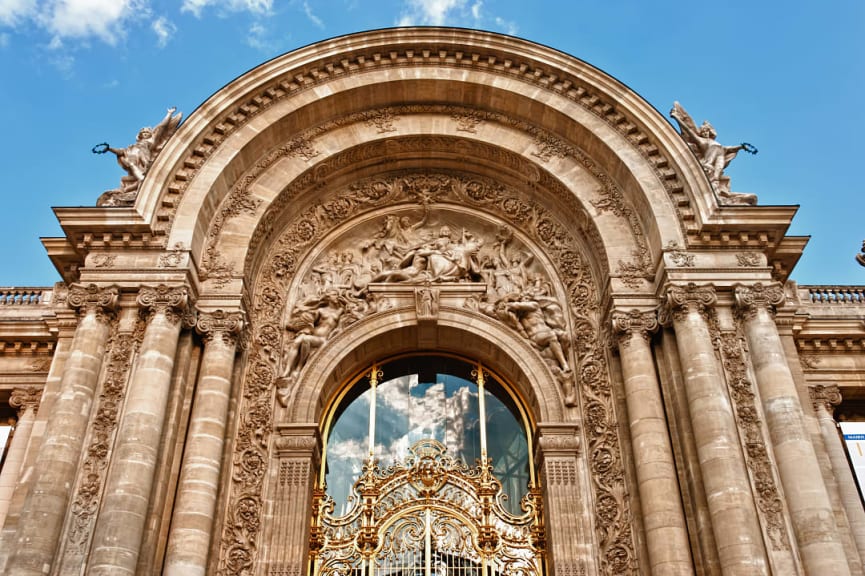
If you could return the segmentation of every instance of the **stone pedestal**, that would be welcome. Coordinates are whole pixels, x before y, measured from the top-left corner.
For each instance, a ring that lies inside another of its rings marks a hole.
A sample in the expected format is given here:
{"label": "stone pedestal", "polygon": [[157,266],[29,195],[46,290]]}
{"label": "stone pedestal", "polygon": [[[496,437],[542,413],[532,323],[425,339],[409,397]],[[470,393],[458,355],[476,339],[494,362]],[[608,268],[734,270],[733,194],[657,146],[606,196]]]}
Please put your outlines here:
{"label": "stone pedestal", "polygon": [[166,576],[189,576],[205,574],[213,528],[228,413],[232,375],[238,335],[244,323],[240,312],[228,313],[218,310],[210,313],[199,313],[196,329],[204,338],[204,350],[182,465],[169,538],[164,570]]}
{"label": "stone pedestal", "polygon": [[187,289],[183,287],[169,287],[162,285],[155,288],[143,287],[137,299],[140,305],[150,311],[135,371],[129,384],[125,411],[119,427],[101,510],[95,527],[88,572],[91,575],[134,575],[142,539],[155,471],[177,345],[181,327],[181,316],[187,307]]}
{"label": "stone pedestal", "polygon": [[650,334],[656,330],[658,325],[656,313],[634,310],[628,313],[614,312],[612,321],[621,359],[632,445],[650,565],[654,575],[693,575],[693,567],[687,530],[681,503],[678,481],[664,408],[649,341]]}
{"label": "stone pedestal", "polygon": [[805,570],[810,574],[830,574],[842,576],[850,573],[841,541],[838,534],[830,500],[822,476],[814,449],[810,442],[796,388],[777,329],[770,313],[771,307],[783,303],[785,294],[779,284],[767,285],[757,284],[753,286],[738,286],[735,291],[737,304],[744,317],[744,325],[756,378],[781,480]]}
{"label": "stone pedestal", "polygon": [[689,284],[685,286],[671,286],[666,293],[667,312],[672,319],[683,370],[689,411],[699,458],[711,520],[722,571],[726,575],[749,575],[768,574],[769,570],[756,509],[743,457],[735,420],[715,355],[707,320],[708,309],[716,302],[714,287]]}

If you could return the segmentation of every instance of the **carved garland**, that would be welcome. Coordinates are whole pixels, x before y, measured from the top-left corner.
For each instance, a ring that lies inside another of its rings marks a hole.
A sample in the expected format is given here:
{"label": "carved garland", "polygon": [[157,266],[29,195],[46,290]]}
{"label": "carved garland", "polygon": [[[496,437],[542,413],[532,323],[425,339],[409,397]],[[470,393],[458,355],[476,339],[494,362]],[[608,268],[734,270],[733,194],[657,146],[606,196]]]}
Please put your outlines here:
{"label": "carved garland", "polygon": [[68,533],[68,541],[62,562],[70,569],[77,571],[89,549],[93,526],[101,497],[108,461],[125,395],[127,382],[133,359],[142,341],[145,323],[143,316],[139,316],[133,332],[120,332],[114,326],[106,349],[110,351],[105,378],[98,399],[96,415],[92,422],[89,442],[72,505],[71,523]]}
{"label": "carved garland", "polygon": [[420,201],[422,194],[430,195],[430,179],[439,181],[431,200],[445,199],[494,212],[544,247],[562,276],[571,310],[573,347],[585,421],[588,450],[596,508],[596,523],[603,574],[621,574],[637,570],[629,505],[611,385],[597,322],[597,295],[594,282],[570,232],[536,204],[523,201],[501,186],[479,179],[423,174],[389,179],[369,179],[322,200],[299,214],[278,238],[262,268],[252,314],[253,339],[249,367],[246,374],[232,469],[232,482],[222,541],[218,574],[252,575],[262,522],[262,492],[273,422],[274,389],[282,337],[281,321],[291,280],[310,248],[332,228],[374,207]]}
{"label": "carved garland", "polygon": [[[533,136],[538,150],[533,154],[545,162],[552,156],[573,159],[582,165],[600,184],[597,190],[600,199],[591,201],[599,213],[610,212],[627,223],[635,248],[632,262],[619,264],[619,273],[630,288],[640,287],[640,278],[651,277],[651,257],[642,226],[635,212],[627,203],[621,191],[612,179],[587,155],[577,147],[566,143],[549,133],[529,123],[498,113],[453,106],[437,105],[409,105],[388,108],[388,118],[391,123],[399,119],[399,115],[414,114],[438,114],[454,116],[468,115],[479,121],[491,121],[511,127]],[[236,273],[232,264],[224,261],[218,250],[219,237],[226,221],[243,213],[254,214],[262,202],[251,197],[250,187],[267,169],[280,159],[299,155],[295,146],[291,142],[273,149],[253,166],[235,185],[210,226],[200,272],[201,279],[213,278],[218,287],[224,286],[230,277]],[[298,138],[307,141],[340,127],[355,124],[372,112],[362,112],[344,116],[307,130]],[[568,198],[573,203],[572,194],[559,194],[560,198]],[[563,188],[557,179],[558,188]],[[583,208],[577,208],[579,214]]]}
{"label": "carved garland", "polygon": [[[167,194],[174,196],[173,201],[161,203],[157,220],[160,229],[167,230],[171,227],[179,200],[204,163],[228,136],[259,114],[281,100],[341,76],[409,64],[496,72],[558,94],[576,103],[604,121],[622,135],[647,161],[664,187],[680,215],[680,227],[689,204],[681,178],[670,159],[663,154],[662,150],[638,124],[625,116],[615,103],[606,101],[581,79],[560,69],[552,73],[514,54],[474,53],[460,50],[448,51],[419,45],[413,48],[391,51],[387,53],[375,52],[364,54],[355,52],[351,57],[331,62],[321,60],[310,64],[304,68],[287,71],[249,100],[223,115],[186,158],[168,186]],[[469,131],[478,123],[472,120],[467,124],[461,123],[457,129]],[[375,124],[376,119],[372,117],[367,119]]]}
{"label": "carved garland", "polygon": [[744,338],[736,331],[719,331],[714,322],[713,335],[717,343],[731,396],[734,402],[737,423],[745,448],[745,457],[757,498],[757,506],[760,512],[763,526],[773,550],[791,550],[790,538],[785,520],[784,502],[779,493],[776,472],[768,455],[755,393],[748,375],[747,354]]}

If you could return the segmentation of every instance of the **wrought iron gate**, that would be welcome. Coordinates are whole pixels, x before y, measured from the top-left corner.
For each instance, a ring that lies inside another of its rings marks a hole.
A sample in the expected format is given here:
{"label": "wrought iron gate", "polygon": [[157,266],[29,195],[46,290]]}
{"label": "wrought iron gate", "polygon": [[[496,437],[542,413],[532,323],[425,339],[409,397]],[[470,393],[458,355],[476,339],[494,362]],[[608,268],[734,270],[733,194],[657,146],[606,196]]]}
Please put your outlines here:
{"label": "wrought iron gate", "polygon": [[321,490],[316,490],[311,545],[311,575],[316,576],[494,576],[543,576],[544,541],[543,512],[538,488],[532,487],[521,503],[523,514],[510,514],[502,504],[502,485],[495,477],[489,460],[479,461],[477,466],[471,467],[449,456],[444,445],[435,440],[422,440],[411,447],[409,457],[402,463],[384,469],[370,458],[353,489],[350,510],[343,516],[333,516],[334,502]]}

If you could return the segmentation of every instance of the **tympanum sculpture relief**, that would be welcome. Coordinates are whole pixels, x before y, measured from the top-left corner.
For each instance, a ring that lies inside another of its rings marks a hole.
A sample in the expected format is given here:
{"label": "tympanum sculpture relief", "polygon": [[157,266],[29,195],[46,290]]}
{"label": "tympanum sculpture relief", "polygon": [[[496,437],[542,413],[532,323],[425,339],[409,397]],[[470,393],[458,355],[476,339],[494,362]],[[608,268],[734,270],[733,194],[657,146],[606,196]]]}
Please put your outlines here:
{"label": "tympanum sculpture relief", "polygon": [[362,318],[390,305],[371,285],[416,285],[422,320],[434,317],[433,308],[438,309],[438,293],[430,290],[430,285],[472,283],[483,287],[483,296],[467,299],[466,306],[501,321],[521,335],[544,356],[563,387],[568,405],[574,404],[574,375],[568,358],[570,343],[564,309],[552,292],[551,284],[526,247],[516,240],[510,227],[502,227],[495,235],[468,228],[445,223],[430,224],[430,208],[425,204],[420,218],[390,214],[380,219],[376,230],[365,239],[352,241],[319,257],[298,288],[298,296],[285,325],[287,335],[277,387],[279,400],[286,406],[298,376],[312,354],[338,333]]}
{"label": "tympanum sculpture relief", "polygon": [[94,153],[102,154],[108,152],[115,154],[118,163],[128,174],[121,178],[121,184],[119,188],[107,191],[101,195],[97,201],[97,206],[130,206],[134,204],[142,181],[159,153],[167,141],[176,131],[182,119],[182,113],[174,114],[177,109],[173,107],[168,109],[162,120],[154,128],[146,127],[140,130],[134,143],[124,148],[114,148],[105,143],[99,144],[92,149]]}
{"label": "tympanum sculpture relief", "polygon": [[754,205],[757,201],[756,195],[750,194],[731,192],[730,187],[730,178],[722,173],[739,152],[743,150],[752,154],[757,154],[756,148],[746,142],[735,146],[724,146],[717,141],[717,133],[712,125],[706,121],[698,128],[692,118],[678,102],[675,102],[669,115],[677,121],[682,136],[698,159],[713,188],[725,203],[741,205]]}

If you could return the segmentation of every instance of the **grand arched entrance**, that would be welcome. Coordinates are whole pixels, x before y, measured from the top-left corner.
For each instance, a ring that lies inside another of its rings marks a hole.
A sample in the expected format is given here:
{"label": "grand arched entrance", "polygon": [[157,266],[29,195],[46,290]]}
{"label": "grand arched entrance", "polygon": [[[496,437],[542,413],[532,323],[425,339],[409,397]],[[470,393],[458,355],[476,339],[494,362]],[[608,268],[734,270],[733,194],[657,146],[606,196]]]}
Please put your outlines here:
{"label": "grand arched entrance", "polygon": [[[792,333],[802,327],[793,312],[775,317],[795,291],[781,285],[805,243],[785,236],[794,208],[754,205],[753,195],[735,195],[715,173],[711,182],[687,143],[666,119],[622,83],[572,57],[520,39],[470,30],[401,27],[332,39],[276,58],[230,82],[186,119],[141,180],[96,208],[56,209],[66,237],[44,241],[66,283],[52,294],[52,328],[58,335],[40,414],[15,494],[11,497],[0,543],[0,568],[10,575],[145,574],[246,576],[471,575],[589,576],[631,574],[862,574],[851,509],[822,465],[817,420],[799,400],[808,396]],[[820,349],[824,324],[815,321],[807,346]],[[857,350],[852,336],[830,347]]]}

